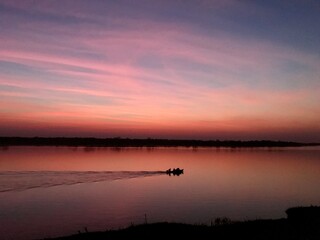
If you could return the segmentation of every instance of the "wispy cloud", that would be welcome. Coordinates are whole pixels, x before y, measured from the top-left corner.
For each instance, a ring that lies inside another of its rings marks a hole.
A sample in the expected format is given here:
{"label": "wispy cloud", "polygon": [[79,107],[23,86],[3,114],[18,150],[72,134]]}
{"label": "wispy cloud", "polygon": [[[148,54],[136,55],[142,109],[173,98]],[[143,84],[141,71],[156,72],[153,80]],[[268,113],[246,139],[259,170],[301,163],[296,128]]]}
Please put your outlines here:
{"label": "wispy cloud", "polygon": [[[317,93],[320,87],[320,60],[318,55],[271,39],[263,39],[248,35],[241,35],[219,28],[212,29],[198,28],[199,22],[168,21],[164,18],[153,18],[138,9],[131,10],[127,8],[120,10],[117,4],[100,4],[89,6],[88,1],[67,1],[66,6],[47,1],[31,2],[10,1],[2,3],[6,10],[1,18],[14,27],[6,27],[0,37],[0,94],[1,104],[0,113],[3,119],[11,119],[12,124],[26,120],[29,124],[40,119],[44,124],[66,126],[76,125],[84,131],[88,129],[113,129],[113,132],[137,131],[162,135],[175,129],[178,135],[195,128],[200,135],[228,132],[249,132],[253,129],[266,132],[268,128],[278,129],[285,126],[293,128],[299,125],[316,127],[320,114],[318,104],[320,98]],[[206,8],[228,12],[241,6],[242,13],[260,11],[257,5],[239,5],[239,1],[201,1],[199,9]],[[168,9],[171,3],[161,3],[160,10]],[[110,14],[103,14],[102,10],[97,9],[98,5]],[[113,11],[120,11],[120,18]],[[150,11],[156,10],[151,6]]]}

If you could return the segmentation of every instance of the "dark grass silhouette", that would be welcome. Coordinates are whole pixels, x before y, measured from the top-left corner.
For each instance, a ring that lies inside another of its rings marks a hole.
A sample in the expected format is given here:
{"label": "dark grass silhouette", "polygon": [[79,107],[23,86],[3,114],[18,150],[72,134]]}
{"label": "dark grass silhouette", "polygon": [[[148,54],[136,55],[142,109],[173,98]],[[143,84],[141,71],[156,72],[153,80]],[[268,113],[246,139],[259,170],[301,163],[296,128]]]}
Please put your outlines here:
{"label": "dark grass silhouette", "polygon": [[274,239],[297,240],[308,239],[313,240],[320,239],[320,220],[319,207],[300,207],[298,208],[292,208],[287,210],[288,218],[269,220],[257,220],[238,222],[233,222],[226,218],[218,218],[210,226],[206,225],[202,225],[164,222],[148,224],[133,225],[127,228],[116,230],[108,230],[104,232],[88,232],[84,231],[74,235],[53,239],[58,240],[73,240],[90,239],[94,240],[107,239],[248,239],[267,240]]}

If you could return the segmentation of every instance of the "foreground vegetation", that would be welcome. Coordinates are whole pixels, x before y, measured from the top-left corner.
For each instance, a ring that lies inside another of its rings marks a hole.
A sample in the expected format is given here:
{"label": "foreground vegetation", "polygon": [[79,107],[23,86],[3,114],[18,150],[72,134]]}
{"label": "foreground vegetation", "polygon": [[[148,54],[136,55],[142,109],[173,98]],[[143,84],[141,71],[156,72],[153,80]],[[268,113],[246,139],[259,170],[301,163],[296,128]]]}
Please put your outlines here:
{"label": "foreground vegetation", "polygon": [[145,139],[116,138],[68,138],[60,137],[52,138],[36,137],[32,138],[20,137],[0,137],[0,146],[76,146],[109,147],[181,147],[250,147],[290,147],[311,146],[320,145],[319,143],[304,143],[280,141],[260,140],[262,141],[236,141],[228,140],[224,141],[216,140],[187,140],[165,139],[153,139],[149,138]]}
{"label": "foreground vegetation", "polygon": [[305,208],[292,208],[287,210],[288,218],[272,220],[258,220],[238,222],[233,222],[227,219],[217,219],[211,226],[189,224],[160,222],[162,223],[142,224],[118,230],[109,230],[102,232],[92,232],[84,231],[74,235],[57,238],[53,240],[76,240],[89,239],[93,240],[112,239],[199,239],[249,239],[264,240],[279,239],[284,240],[320,239],[320,207],[307,207]]}

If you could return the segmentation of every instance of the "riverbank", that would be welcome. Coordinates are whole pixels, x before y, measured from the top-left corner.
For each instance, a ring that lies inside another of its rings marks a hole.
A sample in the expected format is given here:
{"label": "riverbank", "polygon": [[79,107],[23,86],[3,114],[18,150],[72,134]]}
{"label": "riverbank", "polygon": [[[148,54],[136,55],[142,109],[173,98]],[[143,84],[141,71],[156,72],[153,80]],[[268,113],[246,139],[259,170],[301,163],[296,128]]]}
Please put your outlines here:
{"label": "riverbank", "polygon": [[184,239],[246,239],[265,240],[278,239],[285,240],[320,239],[320,207],[299,207],[286,210],[288,217],[281,219],[258,220],[235,222],[225,218],[218,218],[210,225],[201,225],[163,222],[147,224],[133,225],[124,229],[114,230],[108,230],[100,232],[90,232],[86,229],[81,231],[74,235],[56,238],[52,238],[52,240],[77,240],[88,239],[92,240],[113,239]]}

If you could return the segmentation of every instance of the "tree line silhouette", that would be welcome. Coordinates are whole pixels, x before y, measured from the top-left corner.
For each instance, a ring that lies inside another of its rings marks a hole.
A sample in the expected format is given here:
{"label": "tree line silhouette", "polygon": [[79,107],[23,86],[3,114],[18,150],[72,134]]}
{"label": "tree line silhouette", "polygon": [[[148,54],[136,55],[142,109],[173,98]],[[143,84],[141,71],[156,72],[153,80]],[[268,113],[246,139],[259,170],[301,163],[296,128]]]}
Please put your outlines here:
{"label": "tree line silhouette", "polygon": [[148,138],[144,139],[130,138],[122,138],[118,137],[114,138],[88,138],[66,137],[0,137],[0,146],[76,146],[109,147],[232,147],[236,148],[245,147],[288,147],[311,146],[320,145],[319,143],[304,143],[284,141],[258,140],[249,141],[233,140],[189,140],[167,139],[158,139]]}

